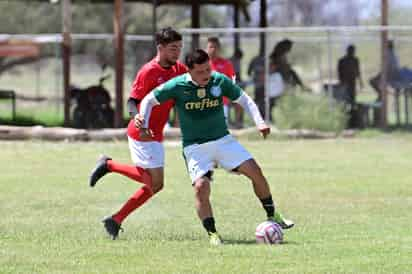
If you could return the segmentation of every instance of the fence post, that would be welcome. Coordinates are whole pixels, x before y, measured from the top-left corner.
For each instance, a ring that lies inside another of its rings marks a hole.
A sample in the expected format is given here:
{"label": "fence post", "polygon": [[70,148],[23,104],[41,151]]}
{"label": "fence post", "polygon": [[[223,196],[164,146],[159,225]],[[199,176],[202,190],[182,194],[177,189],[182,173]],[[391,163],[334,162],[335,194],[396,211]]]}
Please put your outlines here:
{"label": "fence post", "polygon": [[331,30],[329,29],[326,30],[327,34],[327,39],[328,47],[327,45],[328,53],[328,91],[330,102],[330,106],[332,109],[333,99],[333,88],[332,84],[333,70],[332,60],[333,56],[332,51],[332,45]]}
{"label": "fence post", "polygon": [[269,53],[268,40],[266,36],[267,34],[266,30],[264,30],[262,34],[266,37],[263,40],[263,46],[264,50],[263,54],[264,58],[264,84],[265,106],[265,116],[264,118],[267,124],[270,120],[270,115],[269,111],[270,111],[269,84],[269,62],[270,64],[269,57]]}
{"label": "fence post", "polygon": [[72,20],[71,0],[64,0],[62,5],[63,21],[63,41],[62,45],[63,67],[63,76],[64,98],[64,124],[66,127],[70,125],[70,66],[71,44],[71,30]]}
{"label": "fence post", "polygon": [[[381,75],[380,79],[379,88],[381,93],[382,105],[380,116],[380,125],[382,128],[386,128],[388,124],[387,117],[387,61],[388,35],[388,31],[388,29],[381,30]],[[388,27],[388,0],[381,0],[381,27]]]}

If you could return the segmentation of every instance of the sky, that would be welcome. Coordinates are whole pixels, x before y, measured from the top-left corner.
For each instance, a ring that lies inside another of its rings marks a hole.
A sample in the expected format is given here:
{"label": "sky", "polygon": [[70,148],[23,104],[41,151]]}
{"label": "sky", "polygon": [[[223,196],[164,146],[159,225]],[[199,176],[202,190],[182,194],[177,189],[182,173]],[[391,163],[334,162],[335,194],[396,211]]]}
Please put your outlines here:
{"label": "sky", "polygon": [[396,0],[392,1],[394,2],[401,5],[406,6],[411,6],[412,8],[412,1],[408,0]]}
{"label": "sky", "polygon": [[[361,16],[362,18],[366,18],[370,16],[371,15],[375,15],[380,13],[380,8],[381,0],[359,0],[360,4],[363,8],[362,9]],[[412,8],[412,0],[388,0],[388,1],[390,8],[400,8],[404,7],[408,8]]]}

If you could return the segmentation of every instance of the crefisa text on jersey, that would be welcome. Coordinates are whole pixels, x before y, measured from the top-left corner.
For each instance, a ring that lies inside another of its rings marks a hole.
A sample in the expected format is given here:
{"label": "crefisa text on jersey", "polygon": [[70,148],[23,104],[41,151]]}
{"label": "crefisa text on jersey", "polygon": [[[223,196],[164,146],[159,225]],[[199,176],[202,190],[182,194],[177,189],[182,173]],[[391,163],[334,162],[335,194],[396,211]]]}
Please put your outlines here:
{"label": "crefisa text on jersey", "polygon": [[219,99],[213,99],[205,98],[200,101],[196,102],[189,102],[185,103],[185,109],[188,110],[203,110],[206,108],[212,108],[220,106]]}

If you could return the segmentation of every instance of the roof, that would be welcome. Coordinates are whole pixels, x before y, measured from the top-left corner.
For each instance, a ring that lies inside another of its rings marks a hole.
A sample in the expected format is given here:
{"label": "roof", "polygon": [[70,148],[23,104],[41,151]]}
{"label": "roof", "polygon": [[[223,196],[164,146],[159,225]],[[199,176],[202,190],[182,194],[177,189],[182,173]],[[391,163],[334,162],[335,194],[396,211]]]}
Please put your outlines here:
{"label": "roof", "polygon": [[[250,18],[247,8],[249,4],[256,0],[124,0],[124,2],[132,2],[139,3],[137,2],[153,4],[154,2],[156,6],[165,5],[191,5],[197,3],[200,5],[238,5],[246,18],[249,22]],[[102,3],[113,4],[116,0],[72,0],[73,3],[80,2],[85,3],[95,3],[97,4]],[[48,2],[53,3],[58,2],[63,0],[32,0],[30,1],[44,2]],[[22,1],[28,1],[26,0],[19,0]]]}
{"label": "roof", "polygon": [[[253,0],[124,0],[124,2],[138,2],[151,3],[155,3],[158,5],[170,4],[181,5],[191,5],[191,4],[196,2],[200,4],[201,5],[209,4],[220,5],[232,5],[237,4],[241,6],[246,6],[250,4],[250,2],[255,1]],[[77,2],[81,2],[86,3],[84,2],[95,3],[113,3],[116,1],[114,0],[72,0],[73,3]],[[43,2],[58,2],[62,0],[32,0],[34,3],[34,1]],[[26,0],[19,0],[22,1],[28,1]]]}

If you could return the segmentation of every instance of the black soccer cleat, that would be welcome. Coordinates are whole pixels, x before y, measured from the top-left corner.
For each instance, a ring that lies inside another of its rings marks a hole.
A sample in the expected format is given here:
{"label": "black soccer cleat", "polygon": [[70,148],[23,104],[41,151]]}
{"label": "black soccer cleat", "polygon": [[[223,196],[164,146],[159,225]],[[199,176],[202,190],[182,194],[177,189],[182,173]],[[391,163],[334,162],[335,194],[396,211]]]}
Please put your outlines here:
{"label": "black soccer cleat", "polygon": [[89,182],[90,186],[90,187],[94,187],[98,180],[105,175],[110,172],[108,169],[107,165],[107,161],[112,159],[104,155],[102,155],[98,160],[95,169],[92,171]]}
{"label": "black soccer cleat", "polygon": [[113,241],[114,240],[118,237],[118,235],[120,230],[123,231],[120,224],[117,223],[112,217],[113,216],[109,216],[102,220],[103,223],[107,233],[109,234]]}

